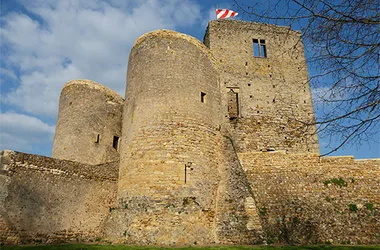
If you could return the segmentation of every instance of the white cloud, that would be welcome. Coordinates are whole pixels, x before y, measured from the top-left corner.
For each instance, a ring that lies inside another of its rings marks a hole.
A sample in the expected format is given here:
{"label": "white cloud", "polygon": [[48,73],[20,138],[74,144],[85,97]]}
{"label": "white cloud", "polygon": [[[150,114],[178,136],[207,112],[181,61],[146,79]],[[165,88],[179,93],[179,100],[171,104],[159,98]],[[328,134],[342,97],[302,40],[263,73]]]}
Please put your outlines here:
{"label": "white cloud", "polygon": [[7,149],[20,150],[24,151],[28,151],[32,150],[34,145],[44,144],[48,144],[52,143],[54,135],[54,126],[49,125],[34,117],[16,113],[12,112],[8,112],[4,113],[0,113],[1,118],[0,123],[0,150]]}
{"label": "white cloud", "polygon": [[0,29],[0,35],[9,49],[6,60],[11,67],[7,66],[7,75],[12,76],[12,66],[20,71],[19,84],[14,90],[7,89],[2,101],[32,115],[42,115],[48,117],[55,117],[58,109],[59,94],[64,83],[73,79],[84,78],[97,81],[115,90],[124,97],[126,68],[130,49],[137,38],[144,33],[153,30],[162,28],[171,29],[178,27],[192,25],[200,20],[200,7],[194,1],[182,0],[109,1],[91,0],[62,1],[50,0],[37,0],[33,1],[20,1],[27,10],[39,18],[34,19],[23,13],[16,12],[7,14],[2,20],[4,24]]}
{"label": "white cloud", "polygon": [[202,22],[202,26],[206,27],[208,26],[208,22],[211,20],[215,20],[216,18],[216,10],[213,6],[213,8],[211,8],[206,12],[207,14],[206,18],[204,18]]}
{"label": "white cloud", "polygon": [[342,101],[349,99],[349,95],[345,86],[342,87],[338,86],[334,88],[326,87],[311,88],[313,103],[317,117],[322,117],[327,114],[332,115],[342,109],[341,108]]}
{"label": "white cloud", "polygon": [[328,94],[329,96],[330,90],[330,88],[326,87],[320,87],[318,88],[311,88],[312,97],[313,101],[315,104],[318,103],[323,102],[323,101]]}
{"label": "white cloud", "polygon": [[21,85],[15,90],[6,96],[7,102],[16,106],[20,107],[25,111],[29,113],[47,116],[53,116],[57,114],[59,97],[61,89],[64,83],[72,79],[80,78],[84,78],[84,75],[75,66],[71,65],[65,68],[57,64],[55,67],[50,67],[50,72],[38,71],[34,71],[21,75]]}
{"label": "white cloud", "polygon": [[3,83],[4,81],[3,79],[6,77],[11,79],[16,80],[17,78],[16,74],[11,70],[4,68],[0,68],[0,83]]}
{"label": "white cloud", "polygon": [[[44,121],[55,121],[58,109],[59,95],[64,84],[69,80],[85,78],[93,80],[112,88],[124,97],[127,63],[130,50],[136,39],[144,33],[157,29],[177,29],[183,27],[188,27],[200,21],[200,6],[193,0],[64,0],[17,0],[28,12],[17,10],[1,15],[0,33],[2,46],[1,91],[1,102],[7,104],[2,107],[0,135],[0,149],[6,148],[21,151],[49,155],[53,140],[54,127]],[[29,115],[19,114],[5,111],[12,109]]]}

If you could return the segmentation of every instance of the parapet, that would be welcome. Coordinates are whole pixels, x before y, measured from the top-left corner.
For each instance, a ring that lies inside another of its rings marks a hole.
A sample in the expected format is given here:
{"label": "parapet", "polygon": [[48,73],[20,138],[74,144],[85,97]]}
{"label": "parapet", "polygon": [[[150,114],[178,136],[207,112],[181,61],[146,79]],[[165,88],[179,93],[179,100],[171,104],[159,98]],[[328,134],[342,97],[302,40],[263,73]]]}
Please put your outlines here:
{"label": "parapet", "polygon": [[213,20],[209,21],[205,36],[206,38],[209,34],[209,30],[213,28],[227,28],[230,30],[238,31],[241,30],[242,32],[253,29],[258,30],[265,32],[290,33],[289,34],[295,35],[300,37],[302,34],[300,31],[296,30],[292,30],[291,27],[287,26],[281,26],[270,24],[264,23],[250,22],[239,20],[232,20],[223,19],[219,20]]}
{"label": "parapet", "polygon": [[104,95],[106,95],[108,99],[108,101],[112,101],[118,104],[124,104],[124,100],[118,93],[111,89],[102,85],[97,82],[91,80],[85,79],[78,79],[76,80],[72,80],[66,83],[63,88],[61,92],[68,91],[75,91],[75,88],[87,88],[91,91],[92,90],[97,90],[104,93]]}
{"label": "parapet", "polygon": [[157,30],[150,32],[144,34],[137,39],[134,44],[132,48],[132,50],[136,49],[142,45],[144,40],[149,39],[158,39],[162,38],[173,39],[180,39],[189,43],[197,47],[201,51],[205,54],[209,56],[210,61],[212,61],[214,65],[215,63],[216,65],[216,61],[214,57],[209,50],[202,42],[195,38],[189,35],[181,33],[175,32],[176,31],[161,29],[163,30]]}

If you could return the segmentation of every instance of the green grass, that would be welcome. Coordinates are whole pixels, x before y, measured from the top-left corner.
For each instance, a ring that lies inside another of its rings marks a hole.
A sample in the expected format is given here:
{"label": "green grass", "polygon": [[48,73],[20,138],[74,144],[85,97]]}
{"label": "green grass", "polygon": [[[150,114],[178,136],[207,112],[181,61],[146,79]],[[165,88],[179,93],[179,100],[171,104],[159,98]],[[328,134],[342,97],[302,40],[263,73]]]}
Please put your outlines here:
{"label": "green grass", "polygon": [[45,246],[40,245],[38,246],[0,246],[0,250],[6,249],[11,250],[45,250],[149,250],[158,249],[163,250],[167,249],[188,250],[252,250],[317,250],[376,250],[380,249],[380,246],[334,246],[330,245],[308,246],[224,246],[202,247],[188,247],[178,248],[156,247],[140,247],[136,246],[116,245],[43,245]]}

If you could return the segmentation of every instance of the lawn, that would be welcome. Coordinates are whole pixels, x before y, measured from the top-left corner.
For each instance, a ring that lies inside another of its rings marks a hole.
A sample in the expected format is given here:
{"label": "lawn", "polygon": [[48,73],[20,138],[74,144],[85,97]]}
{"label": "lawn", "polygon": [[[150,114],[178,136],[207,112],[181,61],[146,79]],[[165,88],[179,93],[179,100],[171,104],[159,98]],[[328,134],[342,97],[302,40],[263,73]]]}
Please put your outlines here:
{"label": "lawn", "polygon": [[154,247],[143,247],[120,245],[45,245],[43,246],[39,245],[37,246],[0,246],[0,250],[37,250],[151,250],[155,249],[164,250],[168,249],[185,250],[372,250],[376,250],[380,249],[380,246],[334,246],[330,245],[310,246],[223,246],[201,247],[192,247],[176,248]]}

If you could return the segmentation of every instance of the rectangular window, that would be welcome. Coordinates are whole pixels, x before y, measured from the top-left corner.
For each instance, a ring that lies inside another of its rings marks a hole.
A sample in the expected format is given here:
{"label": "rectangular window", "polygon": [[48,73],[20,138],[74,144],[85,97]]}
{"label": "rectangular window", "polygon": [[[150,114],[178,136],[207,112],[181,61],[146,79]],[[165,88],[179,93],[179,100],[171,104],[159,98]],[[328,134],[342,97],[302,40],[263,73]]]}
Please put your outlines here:
{"label": "rectangular window", "polygon": [[253,48],[254,56],[256,57],[260,57],[260,54],[259,43],[258,39],[253,39]]}
{"label": "rectangular window", "polygon": [[230,88],[227,94],[228,102],[228,113],[230,120],[235,119],[239,117],[239,112],[240,114],[239,107],[239,97],[238,93],[233,90],[235,89]]}
{"label": "rectangular window", "polygon": [[119,144],[119,137],[115,136],[113,138],[113,149],[114,147],[117,151],[118,150]]}
{"label": "rectangular window", "polygon": [[253,53],[255,57],[259,57],[266,58],[267,56],[267,54],[265,40],[261,39],[253,39]]}
{"label": "rectangular window", "polygon": [[95,143],[100,143],[100,134],[97,134],[97,135],[95,139]]}
{"label": "rectangular window", "polygon": [[201,92],[201,102],[204,103],[206,102],[206,94],[203,92]]}

